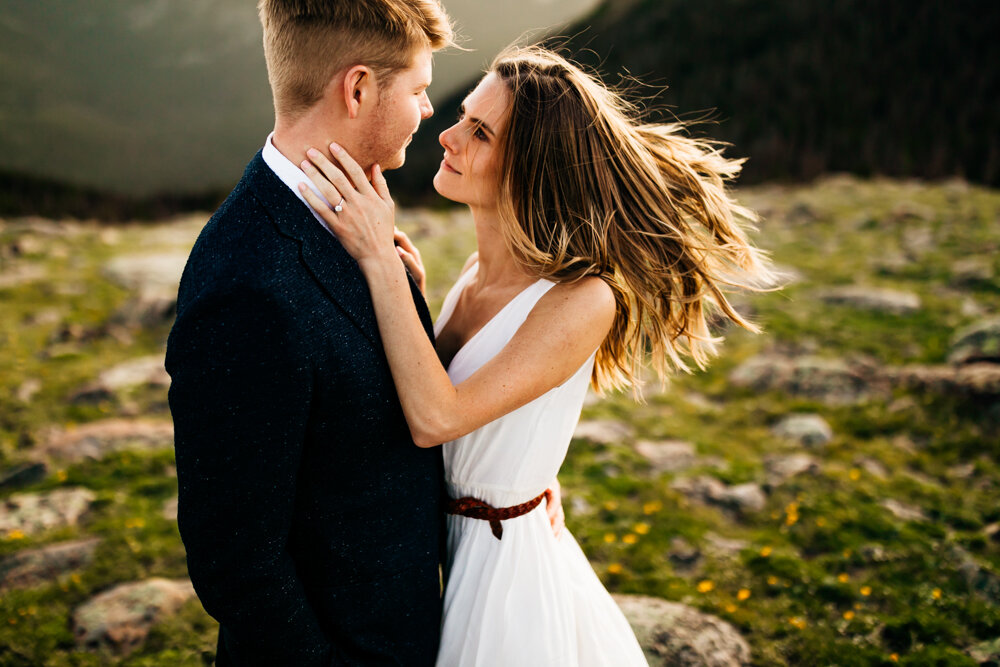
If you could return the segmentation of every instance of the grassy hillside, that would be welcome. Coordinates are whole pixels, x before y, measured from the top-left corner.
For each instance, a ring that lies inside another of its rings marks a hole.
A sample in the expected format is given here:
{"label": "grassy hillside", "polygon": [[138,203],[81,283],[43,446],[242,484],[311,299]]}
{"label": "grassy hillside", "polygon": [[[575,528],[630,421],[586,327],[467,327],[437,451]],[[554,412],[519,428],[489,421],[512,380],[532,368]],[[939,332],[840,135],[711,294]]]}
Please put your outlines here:
{"label": "grassy hillside", "polygon": [[[677,600],[730,622],[751,644],[754,665],[973,665],[998,651],[988,643],[1000,636],[1000,411],[998,363],[948,364],[957,333],[1000,312],[1000,193],[956,181],[934,186],[905,181],[860,181],[843,175],[806,185],[744,188],[740,196],[765,216],[758,237],[790,276],[782,292],[739,298],[767,332],[759,337],[730,331],[721,356],[707,372],[677,378],[666,388],[649,387],[645,405],[617,395],[590,400],[562,473],[569,525],[609,589]],[[206,217],[198,215],[157,224],[114,227],[13,218],[0,223],[0,428],[0,520],[21,495],[80,488],[94,495],[75,525],[0,530],[0,580],[9,575],[9,557],[90,535],[101,540],[87,563],[51,571],[30,586],[0,589],[0,665],[202,665],[213,656],[215,625],[194,599],[158,622],[128,657],[77,645],[71,619],[80,605],[121,582],[186,577],[183,547],[169,509],[176,490],[163,377],[156,371],[171,317],[151,286],[182,259]],[[399,221],[421,245],[430,273],[430,299],[435,313],[474,241],[466,213],[403,210]],[[792,415],[822,421],[830,429],[798,434],[785,420]],[[129,266],[138,283],[121,279]],[[135,376],[123,381],[125,361]]]}

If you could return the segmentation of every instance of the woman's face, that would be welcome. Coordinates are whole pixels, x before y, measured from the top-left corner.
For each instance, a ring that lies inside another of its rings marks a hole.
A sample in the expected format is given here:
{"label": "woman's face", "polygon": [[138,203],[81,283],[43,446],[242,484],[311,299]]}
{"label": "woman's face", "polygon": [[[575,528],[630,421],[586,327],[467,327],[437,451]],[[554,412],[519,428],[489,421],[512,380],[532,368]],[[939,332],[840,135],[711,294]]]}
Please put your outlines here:
{"label": "woman's face", "polygon": [[477,208],[496,208],[497,188],[497,170],[499,166],[500,150],[496,140],[506,123],[510,101],[510,94],[504,83],[496,75],[490,73],[483,78],[475,89],[465,99],[461,108],[458,123],[441,133],[439,140],[445,151],[444,158],[433,182],[436,190],[444,197]]}

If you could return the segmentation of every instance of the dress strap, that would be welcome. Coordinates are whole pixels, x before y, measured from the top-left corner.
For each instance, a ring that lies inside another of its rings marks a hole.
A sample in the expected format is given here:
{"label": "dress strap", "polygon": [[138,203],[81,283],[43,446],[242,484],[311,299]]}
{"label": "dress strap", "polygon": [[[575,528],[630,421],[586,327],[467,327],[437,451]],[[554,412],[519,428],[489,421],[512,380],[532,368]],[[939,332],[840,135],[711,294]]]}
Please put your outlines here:
{"label": "dress strap", "polygon": [[502,539],[503,528],[500,521],[521,516],[535,509],[544,498],[549,504],[551,500],[551,492],[547,488],[542,494],[526,502],[513,506],[501,508],[495,508],[483,501],[472,497],[465,497],[457,499],[448,499],[446,503],[446,513],[489,521],[493,535],[499,540]]}

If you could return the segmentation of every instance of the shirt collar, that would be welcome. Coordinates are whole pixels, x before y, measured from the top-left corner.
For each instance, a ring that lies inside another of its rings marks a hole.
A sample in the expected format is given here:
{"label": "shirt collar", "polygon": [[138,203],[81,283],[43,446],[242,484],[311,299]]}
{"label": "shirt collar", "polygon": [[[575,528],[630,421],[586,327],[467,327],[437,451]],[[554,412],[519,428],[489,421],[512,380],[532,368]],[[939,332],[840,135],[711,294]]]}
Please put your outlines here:
{"label": "shirt collar", "polygon": [[298,188],[298,183],[304,183],[329,207],[329,203],[303,171],[280,152],[276,148],[273,143],[273,131],[268,136],[262,151],[262,158],[267,165],[275,174],[295,195],[299,200],[303,202],[317,220],[324,225],[324,229],[330,231],[320,215],[309,205]]}

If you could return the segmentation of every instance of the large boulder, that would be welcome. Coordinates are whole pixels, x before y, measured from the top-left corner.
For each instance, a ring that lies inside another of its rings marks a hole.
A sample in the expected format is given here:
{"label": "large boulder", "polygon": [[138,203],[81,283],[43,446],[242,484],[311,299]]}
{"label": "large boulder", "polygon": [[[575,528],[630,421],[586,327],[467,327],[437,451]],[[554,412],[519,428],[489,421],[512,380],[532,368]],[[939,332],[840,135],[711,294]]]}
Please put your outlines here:
{"label": "large boulder", "polygon": [[1000,364],[981,361],[956,365],[910,365],[894,368],[886,368],[883,375],[891,385],[937,394],[946,395],[952,394],[987,397],[1000,395]]}
{"label": "large boulder", "polygon": [[44,493],[33,493],[15,494],[0,502],[0,535],[10,535],[16,532],[26,536],[38,534],[50,529],[75,525],[78,521],[90,508],[97,495],[88,489],[76,487],[59,489]]}
{"label": "large boulder", "polygon": [[173,426],[171,422],[151,420],[108,419],[88,423],[64,429],[56,428],[49,429],[44,435],[36,453],[42,457],[67,461],[98,460],[113,452],[124,451],[153,451],[171,447],[173,443]]}
{"label": "large boulder", "polygon": [[59,543],[36,549],[20,551],[0,560],[0,591],[34,586],[53,580],[65,573],[84,568],[93,561],[95,551],[100,541],[99,537]]}
{"label": "large boulder", "polygon": [[615,595],[614,598],[631,625],[648,661],[651,666],[690,667],[741,667],[751,664],[751,652],[748,644],[732,625],[714,616],[706,614],[686,605],[646,596],[630,595]]}
{"label": "large boulder", "polygon": [[858,403],[868,399],[877,390],[870,372],[863,368],[849,364],[844,360],[808,356],[798,357],[789,357],[773,354],[764,354],[753,357],[739,366],[730,373],[729,379],[735,386],[748,388],[758,391],[778,390],[790,395],[816,399],[831,405],[838,405]]}
{"label": "large boulder", "polygon": [[153,625],[166,616],[177,612],[184,603],[195,596],[194,588],[189,580],[170,580],[155,578],[144,581],[121,584],[94,597],[76,609],[72,620],[74,637],[77,645],[83,648],[97,648],[105,645],[119,653],[126,654],[139,647],[144,641]]}
{"label": "large boulder", "polygon": [[154,326],[171,320],[175,312],[178,285],[187,260],[187,252],[168,252],[157,254],[125,255],[114,258],[104,265],[103,272],[109,280],[131,291],[134,295],[112,316],[112,321],[127,326]]}

